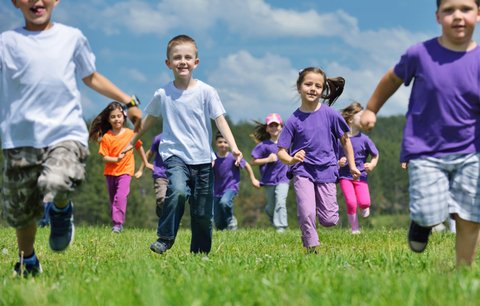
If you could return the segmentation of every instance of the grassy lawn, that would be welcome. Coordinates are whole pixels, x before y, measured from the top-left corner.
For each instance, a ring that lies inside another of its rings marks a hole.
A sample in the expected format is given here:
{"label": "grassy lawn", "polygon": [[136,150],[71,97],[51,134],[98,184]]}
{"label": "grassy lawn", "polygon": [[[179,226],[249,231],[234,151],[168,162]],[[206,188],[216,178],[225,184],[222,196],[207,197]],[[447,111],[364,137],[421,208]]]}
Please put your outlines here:
{"label": "grassy lawn", "polygon": [[405,229],[364,229],[361,235],[352,235],[345,229],[319,229],[321,246],[319,254],[306,254],[300,243],[300,231],[291,229],[280,235],[270,229],[244,229],[233,232],[215,232],[213,249],[208,257],[189,254],[190,232],[182,229],[173,248],[163,255],[154,254],[147,248],[155,239],[155,230],[127,229],[120,235],[112,234],[108,227],[78,227],[74,244],[64,253],[54,253],[48,249],[48,229],[39,229],[36,250],[45,272],[35,279],[14,278],[11,271],[16,260],[16,247],[13,228],[0,228],[0,305],[373,305],[476,305],[480,300],[480,269],[454,270],[454,234],[434,233],[426,253],[416,255],[407,249]]}

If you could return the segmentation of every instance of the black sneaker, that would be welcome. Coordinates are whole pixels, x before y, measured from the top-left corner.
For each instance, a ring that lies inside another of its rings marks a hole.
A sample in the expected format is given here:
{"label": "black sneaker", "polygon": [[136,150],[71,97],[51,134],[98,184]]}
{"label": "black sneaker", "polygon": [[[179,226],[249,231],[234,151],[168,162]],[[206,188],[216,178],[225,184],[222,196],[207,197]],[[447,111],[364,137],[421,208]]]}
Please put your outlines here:
{"label": "black sneaker", "polygon": [[51,230],[49,240],[50,248],[54,251],[60,252],[65,250],[73,241],[74,235],[73,212],[73,203],[70,202],[64,211],[58,212],[52,207],[49,211],[50,220],[51,226]]}
{"label": "black sneaker", "polygon": [[162,254],[172,247],[173,243],[172,241],[167,240],[163,240],[159,238],[158,240],[151,244],[150,249],[152,251],[159,254]]}
{"label": "black sneaker", "polygon": [[430,227],[423,227],[419,225],[413,221],[411,221],[408,234],[408,243],[411,250],[415,252],[420,253],[424,251],[428,243],[429,236],[431,232],[432,228]]}
{"label": "black sneaker", "polygon": [[24,276],[22,277],[26,278],[30,276],[35,277],[41,273],[43,272],[41,265],[38,259],[37,259],[35,263],[36,264],[23,264],[23,267],[20,262],[17,262],[14,267],[14,271],[13,271],[15,276],[19,277]]}

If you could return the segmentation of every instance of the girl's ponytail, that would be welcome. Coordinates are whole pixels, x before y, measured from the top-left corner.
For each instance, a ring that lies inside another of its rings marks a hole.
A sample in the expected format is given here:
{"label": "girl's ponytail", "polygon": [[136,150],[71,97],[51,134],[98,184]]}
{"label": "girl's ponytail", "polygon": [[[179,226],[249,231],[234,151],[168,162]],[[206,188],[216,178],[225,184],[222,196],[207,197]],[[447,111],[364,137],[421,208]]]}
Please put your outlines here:
{"label": "girl's ponytail", "polygon": [[322,93],[322,98],[326,100],[329,106],[333,105],[334,103],[343,92],[343,91],[345,84],[345,79],[342,77],[336,77],[332,78],[327,78],[326,81],[326,88],[323,94]]}

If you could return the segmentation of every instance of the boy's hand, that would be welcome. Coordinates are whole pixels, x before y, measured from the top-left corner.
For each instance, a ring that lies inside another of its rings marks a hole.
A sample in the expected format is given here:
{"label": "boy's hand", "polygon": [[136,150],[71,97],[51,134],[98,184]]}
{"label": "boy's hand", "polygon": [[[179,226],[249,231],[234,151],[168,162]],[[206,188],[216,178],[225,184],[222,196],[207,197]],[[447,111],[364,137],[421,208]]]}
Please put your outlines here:
{"label": "boy's hand", "polygon": [[371,130],[375,125],[376,123],[376,114],[373,112],[367,109],[365,109],[360,119],[360,123],[363,129],[367,131]]}
{"label": "boy's hand", "polygon": [[243,156],[242,152],[237,149],[236,150],[232,150],[232,153],[236,160],[235,165],[238,166],[239,166],[241,161],[243,157]]}
{"label": "boy's hand", "polygon": [[139,171],[135,172],[134,176],[137,180],[138,179],[143,175],[143,170],[137,170]]}
{"label": "boy's hand", "polygon": [[408,162],[402,162],[401,164],[401,168],[405,170],[409,169],[408,168]]}
{"label": "boy's hand", "polygon": [[147,168],[153,171],[154,169],[154,165],[150,163],[148,163],[144,166]]}
{"label": "boy's hand", "polygon": [[346,157],[344,156],[345,157],[341,157],[338,162],[338,164],[340,167],[344,167],[346,165],[347,161]]}
{"label": "boy's hand", "polygon": [[260,186],[260,182],[256,179],[252,179],[251,184],[252,182],[253,188],[254,186],[257,190],[258,189],[262,186]]}
{"label": "boy's hand", "polygon": [[290,164],[295,164],[299,162],[303,162],[305,158],[305,151],[303,150],[299,150],[301,151],[296,152],[292,158],[292,160]]}
{"label": "boy's hand", "polygon": [[127,111],[128,118],[131,120],[134,125],[134,132],[138,132],[141,128],[142,120],[142,111],[137,107],[130,107]]}

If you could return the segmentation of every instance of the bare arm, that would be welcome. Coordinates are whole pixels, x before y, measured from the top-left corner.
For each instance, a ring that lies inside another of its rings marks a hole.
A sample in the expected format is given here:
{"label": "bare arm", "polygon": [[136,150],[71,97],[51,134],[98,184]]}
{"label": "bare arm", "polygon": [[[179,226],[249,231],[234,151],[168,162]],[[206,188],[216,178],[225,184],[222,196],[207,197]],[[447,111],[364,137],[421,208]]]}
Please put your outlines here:
{"label": "bare arm", "polygon": [[221,115],[215,119],[215,122],[218,129],[229,145],[231,149],[231,151],[236,160],[236,165],[239,165],[240,162],[243,157],[243,155],[238,148],[233,135],[227,121],[226,120],[224,116],[225,115]]}
{"label": "bare arm", "polygon": [[344,150],[347,161],[350,168],[350,171],[352,175],[353,179],[358,179],[361,174],[359,170],[357,169],[354,158],[354,154],[352,144],[346,132],[342,137],[341,140],[342,146]]}
{"label": "bare arm", "polygon": [[123,150],[123,152],[127,150],[132,148],[137,141],[141,138],[145,132],[151,128],[158,118],[150,115],[147,115],[143,120],[141,124],[141,128],[136,132],[130,141],[130,142]]}
{"label": "bare arm", "polygon": [[134,175],[137,179],[141,177],[143,174],[143,170],[145,166],[150,169],[154,168],[153,167],[149,162],[145,152],[143,146],[141,146],[135,150],[139,153],[142,160],[142,163],[137,171]]}
{"label": "bare arm", "polygon": [[361,123],[362,127],[366,130],[370,130],[375,126],[376,120],[376,115],[383,105],[398,89],[402,85],[403,81],[394,73],[393,68],[390,68],[386,73],[379,82],[368,102],[365,110],[361,117]]}
{"label": "bare arm", "polygon": [[252,168],[248,162],[246,162],[245,167],[245,169],[249,175],[251,182],[252,185],[256,188],[260,188],[260,183],[256,178],[255,176]]}
{"label": "bare arm", "polygon": [[256,166],[260,166],[268,163],[275,162],[279,159],[278,158],[277,154],[273,153],[271,153],[268,157],[255,159],[254,157],[252,160],[252,165]]}
{"label": "bare arm", "polygon": [[[82,79],[86,85],[100,94],[109,98],[116,101],[121,102],[126,104],[130,102],[131,97],[122,91],[108,79],[97,71],[88,76]],[[140,128],[142,114],[141,110],[137,107],[132,107],[128,109],[128,117],[135,125],[135,132]]]}
{"label": "bare arm", "polygon": [[285,164],[290,165],[292,165],[299,162],[303,162],[303,161],[305,157],[305,151],[301,150],[295,153],[294,156],[289,155],[285,148],[279,148],[279,150],[277,154],[279,159]]}
{"label": "bare arm", "polygon": [[367,172],[371,172],[377,166],[379,158],[379,154],[376,154],[378,155],[372,157],[370,161],[370,162],[364,164],[365,169]]}

